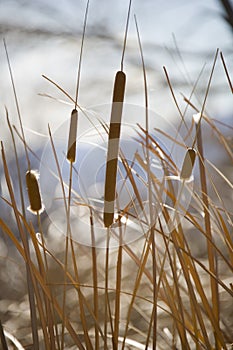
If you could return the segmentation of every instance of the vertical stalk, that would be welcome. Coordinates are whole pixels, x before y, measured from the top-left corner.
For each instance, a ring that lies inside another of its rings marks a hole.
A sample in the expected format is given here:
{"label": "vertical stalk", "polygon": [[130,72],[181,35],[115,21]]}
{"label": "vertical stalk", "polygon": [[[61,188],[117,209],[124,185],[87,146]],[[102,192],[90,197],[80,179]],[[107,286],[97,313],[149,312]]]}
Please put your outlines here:
{"label": "vertical stalk", "polygon": [[[207,189],[206,172],[205,167],[203,147],[202,136],[201,124],[196,122],[197,142],[197,146],[199,157],[200,178],[201,182],[202,196],[204,216],[205,229],[207,237],[207,246],[209,267],[210,273],[217,277],[217,270],[215,257],[215,253],[213,245],[213,239],[212,235],[210,215],[209,208],[209,202]],[[215,317],[218,327],[219,325],[219,306],[218,287],[218,283],[214,277],[210,276],[211,294],[213,313]],[[216,349],[219,349],[219,344],[216,338]]]}
{"label": "vertical stalk", "polygon": [[154,215],[152,205],[153,201],[152,194],[152,186],[150,166],[149,142],[149,119],[148,110],[149,106],[148,101],[148,96],[147,81],[146,72],[143,54],[142,48],[137,21],[135,15],[135,21],[138,39],[141,58],[143,71],[144,86],[145,104],[145,115],[146,137],[146,158],[147,170],[148,192],[149,205],[150,227],[150,234],[152,253],[152,263],[153,285],[153,302],[154,306],[153,315],[153,350],[157,349],[156,348],[157,338],[157,294],[156,281],[157,277],[156,264],[156,248],[154,234]]}

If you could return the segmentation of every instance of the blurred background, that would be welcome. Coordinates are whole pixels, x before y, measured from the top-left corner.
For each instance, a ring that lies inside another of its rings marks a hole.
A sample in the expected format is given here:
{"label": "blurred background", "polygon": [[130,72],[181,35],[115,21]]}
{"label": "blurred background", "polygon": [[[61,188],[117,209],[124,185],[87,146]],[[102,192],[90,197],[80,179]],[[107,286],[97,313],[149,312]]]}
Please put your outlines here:
{"label": "blurred background", "polygon": [[[42,73],[51,78],[70,94],[74,96],[86,1],[82,0],[55,1],[35,0],[0,0],[0,107],[1,125],[0,138],[4,140],[8,137],[5,120],[5,105],[8,109],[11,122],[18,125],[16,111],[4,47],[2,39],[6,40],[24,125],[30,137],[34,137],[31,130],[47,135],[48,122],[53,131],[70,115],[71,106],[41,95],[46,94],[70,102],[61,92],[42,77]],[[125,58],[124,70],[127,74],[126,103],[144,105],[143,78],[139,48],[133,14],[137,16],[148,77],[149,100],[150,108],[167,119],[174,119],[178,114],[166,82],[163,66],[167,68],[174,91],[181,106],[183,101],[180,91],[188,97],[201,70],[206,65],[196,90],[196,98],[199,102],[199,108],[202,103],[215,53],[218,47],[222,52],[233,80],[233,34],[230,22],[232,13],[226,10],[227,5],[232,5],[232,1],[209,0],[203,1],[163,0],[133,0]],[[111,101],[113,81],[115,73],[120,67],[123,39],[128,7],[128,0],[91,0],[89,10],[83,57],[79,101],[81,105],[87,108]],[[212,117],[231,122],[232,112],[232,97],[220,57],[218,59],[211,89],[207,102],[207,111]]]}
{"label": "blurred background", "polygon": [[[77,73],[86,0],[0,0],[0,137],[8,151],[12,151],[12,143],[8,142],[10,134],[7,126],[5,106],[7,107],[12,124],[19,125],[3,40],[6,40],[27,141],[34,151],[40,154],[48,137],[48,122],[53,133],[56,133],[60,125],[67,121],[73,106],[65,95],[41,76],[43,74],[52,79],[73,97],[75,96]],[[233,80],[233,1],[219,0],[133,0],[124,65],[124,70],[127,74],[126,103],[144,106],[144,90],[143,75],[136,29],[133,14],[137,16],[148,79],[149,104],[151,109],[166,120],[173,121],[180,117],[171,95],[162,66],[167,68],[173,88],[182,111],[186,108],[181,93],[189,97],[196,81],[203,67],[204,69],[196,88],[192,101],[201,109],[214,58],[217,48],[223,52],[230,76]],[[88,109],[111,102],[115,72],[120,69],[123,42],[128,6],[128,0],[90,0],[88,19],[84,46],[79,96],[79,104]],[[25,326],[25,334],[29,334],[24,321],[29,322],[28,303],[23,298],[20,305],[18,296],[23,290],[26,295],[23,265],[7,257],[11,255],[17,257],[15,251],[11,254],[10,248],[1,241],[0,248],[0,280],[1,284],[0,297],[0,313],[2,321],[12,330]],[[213,118],[232,125],[233,113],[232,95],[219,55],[206,105],[206,112]],[[208,143],[208,152],[222,162],[223,156],[218,151],[215,139],[210,136],[204,140]],[[10,221],[9,208],[1,206],[0,215]],[[13,152],[8,152],[8,159],[12,158],[9,168],[16,174]],[[2,164],[0,159],[0,193],[8,190],[1,183],[3,176]],[[226,206],[232,207],[232,195],[227,187]],[[192,235],[197,252],[201,255],[204,248],[197,244],[196,236]],[[232,166],[228,160],[224,167],[232,179]],[[191,119],[194,112],[189,108],[185,118]],[[27,167],[24,154],[20,158],[21,166]],[[20,318],[14,310],[24,311],[24,319]],[[60,252],[63,245],[63,239],[61,247],[52,243]],[[161,127],[161,118],[154,121]],[[227,129],[228,136],[232,136],[232,129]],[[9,299],[14,298],[13,293],[16,295],[14,303]],[[64,132],[65,140],[68,135]],[[34,168],[39,169],[38,163]]]}

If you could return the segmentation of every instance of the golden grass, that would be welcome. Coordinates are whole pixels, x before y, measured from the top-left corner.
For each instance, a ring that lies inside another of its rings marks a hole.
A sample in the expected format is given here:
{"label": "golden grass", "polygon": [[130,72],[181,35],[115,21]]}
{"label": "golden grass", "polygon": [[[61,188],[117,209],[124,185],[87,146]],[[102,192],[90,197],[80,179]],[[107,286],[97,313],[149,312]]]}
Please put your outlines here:
{"label": "golden grass", "polygon": [[[177,136],[169,135],[158,127],[157,132],[186,151],[182,165],[178,166],[172,157],[159,143],[149,127],[149,103],[147,87],[146,70],[137,22],[135,17],[144,80],[145,108],[144,124],[137,126],[138,146],[144,151],[144,157],[136,151],[131,165],[119,146],[122,110],[124,104],[125,84],[125,74],[122,69],[131,2],[130,0],[122,57],[121,70],[116,73],[112,104],[112,117],[109,128],[100,123],[100,128],[105,130],[109,141],[108,150],[112,160],[106,159],[105,202],[113,203],[110,212],[108,205],[101,214],[84,199],[80,205],[86,206],[89,210],[88,219],[90,223],[91,247],[86,247],[74,241],[71,225],[71,209],[74,163],[76,159],[76,148],[78,113],[78,92],[81,62],[80,56],[76,98],[72,98],[58,84],[57,87],[76,105],[71,115],[67,155],[70,166],[69,184],[65,184],[50,128],[49,135],[57,171],[56,176],[61,186],[67,226],[61,250],[55,251],[56,242],[49,242],[50,232],[45,232],[40,212],[42,205],[38,181],[30,166],[30,157],[33,153],[25,139],[21,122],[20,138],[24,145],[28,166],[26,180],[31,210],[37,213],[38,223],[35,227],[28,219],[24,207],[23,189],[21,192],[21,204],[17,202],[4,147],[1,143],[3,167],[10,199],[2,198],[13,212],[19,236],[12,231],[4,218],[0,218],[0,227],[9,238],[25,263],[29,300],[33,349],[41,348],[59,350],[72,348],[85,349],[212,349],[229,349],[233,342],[232,323],[229,309],[232,304],[233,291],[231,278],[233,270],[232,212],[215,178],[233,195],[233,184],[224,171],[205,158],[205,140],[202,135],[206,128],[210,129],[228,158],[228,163],[232,166],[233,154],[226,137],[221,132],[211,118],[206,115],[205,108],[218,55],[217,50],[201,108],[196,107],[191,100],[194,88],[190,98],[184,97],[188,108],[199,114],[199,119],[194,122],[186,119],[177,102],[166,68],[164,72],[181,120],[181,126],[185,127],[187,136],[186,143],[181,143]],[[133,190],[129,202],[121,209],[116,191],[116,179],[119,161],[123,164],[127,178]],[[138,163],[148,176],[143,183],[148,196],[148,208],[145,203],[134,177],[134,163]],[[139,222],[137,229],[142,231],[141,239],[130,244],[124,241],[127,224]],[[181,200],[183,192],[195,172],[195,185],[192,191],[192,199],[188,208],[184,208]],[[103,250],[96,247],[97,235],[96,214],[106,233],[106,246]],[[162,178],[157,178],[152,168],[152,160],[158,161],[164,174]],[[3,350],[7,349],[7,341],[4,332],[4,324],[0,323],[0,337]],[[7,113],[7,121],[12,137],[18,167],[16,139]],[[193,251],[193,247],[207,244],[202,259]],[[220,54],[231,90],[230,78],[222,53]],[[117,249],[110,249],[111,238],[119,241]],[[180,187],[178,194],[173,180],[179,181]],[[84,23],[83,40],[86,26],[88,3]],[[199,161],[199,173],[195,163],[196,155]],[[114,109],[118,102],[117,123]],[[18,174],[19,188],[24,185]],[[189,239],[189,230],[196,243]],[[11,73],[15,99],[18,103]],[[68,200],[65,192],[68,187]],[[90,118],[85,110],[85,116]],[[117,138],[118,143],[112,143]]]}

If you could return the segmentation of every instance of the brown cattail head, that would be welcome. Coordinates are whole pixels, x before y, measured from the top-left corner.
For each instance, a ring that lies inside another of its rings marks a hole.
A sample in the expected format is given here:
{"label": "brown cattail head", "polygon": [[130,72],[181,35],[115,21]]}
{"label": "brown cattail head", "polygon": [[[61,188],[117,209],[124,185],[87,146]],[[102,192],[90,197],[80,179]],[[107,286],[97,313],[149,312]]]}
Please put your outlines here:
{"label": "brown cattail head", "polygon": [[126,76],[124,72],[123,71],[119,71],[116,73],[115,80],[113,95],[113,103],[116,102],[123,102],[124,100],[125,84],[126,80]]}
{"label": "brown cattail head", "polygon": [[72,163],[74,163],[76,159],[76,145],[77,129],[78,115],[78,111],[75,109],[73,109],[71,115],[70,126],[68,143],[67,158],[67,160],[71,162]]}
{"label": "brown cattail head", "polygon": [[38,176],[36,172],[31,170],[30,170],[26,172],[26,184],[28,192],[28,196],[30,205],[28,209],[33,213],[35,214],[39,213],[43,211],[43,209],[40,192],[38,182]]}
{"label": "brown cattail head", "polygon": [[182,167],[180,175],[180,178],[183,180],[187,180],[191,177],[195,161],[196,156],[196,152],[193,148],[189,148],[186,153],[185,156]]}
{"label": "brown cattail head", "polygon": [[117,166],[118,162],[119,146],[120,135],[122,114],[123,105],[125,90],[126,74],[122,71],[116,72],[113,95],[110,125],[109,134],[108,147],[107,160],[105,182],[104,209],[104,223],[105,227],[109,227],[113,223],[114,215],[114,206],[116,187]]}

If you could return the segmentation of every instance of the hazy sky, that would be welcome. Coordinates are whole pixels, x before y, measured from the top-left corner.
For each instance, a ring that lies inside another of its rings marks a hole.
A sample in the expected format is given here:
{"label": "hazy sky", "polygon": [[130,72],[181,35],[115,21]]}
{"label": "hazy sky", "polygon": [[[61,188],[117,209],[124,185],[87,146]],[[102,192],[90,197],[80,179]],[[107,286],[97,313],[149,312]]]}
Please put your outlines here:
{"label": "hazy sky", "polygon": [[[200,101],[206,88],[211,67],[216,49],[222,50],[231,71],[233,70],[233,37],[232,32],[222,17],[222,9],[218,0],[196,1],[171,0],[133,0],[125,58],[125,69],[127,73],[127,102],[144,104],[142,72],[137,38],[133,14],[137,16],[147,70],[150,99],[150,106],[160,114],[167,114],[169,118],[177,113],[166,84],[163,66],[167,66],[173,86],[180,98],[180,92],[190,94],[192,87],[205,63],[206,67],[198,86]],[[6,38],[25,124],[30,128],[35,126],[41,130],[46,130],[48,121],[51,125],[61,123],[71,107],[37,95],[42,92],[67,100],[59,91],[41,77],[43,73],[58,82],[67,92],[74,96],[83,20],[86,2],[82,0],[54,1],[36,0],[32,1],[22,0],[14,1],[0,0],[0,38]],[[90,0],[88,22],[84,47],[80,92],[80,103],[87,107],[110,102],[115,71],[119,69],[128,4],[128,1]],[[232,99],[220,59],[218,60],[215,73],[212,92],[209,97],[211,114],[228,114],[232,107]],[[0,113],[4,115],[4,104],[8,107],[14,122],[16,117],[14,103],[3,44],[0,53]],[[177,43],[180,53],[176,48]]]}

